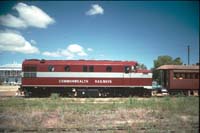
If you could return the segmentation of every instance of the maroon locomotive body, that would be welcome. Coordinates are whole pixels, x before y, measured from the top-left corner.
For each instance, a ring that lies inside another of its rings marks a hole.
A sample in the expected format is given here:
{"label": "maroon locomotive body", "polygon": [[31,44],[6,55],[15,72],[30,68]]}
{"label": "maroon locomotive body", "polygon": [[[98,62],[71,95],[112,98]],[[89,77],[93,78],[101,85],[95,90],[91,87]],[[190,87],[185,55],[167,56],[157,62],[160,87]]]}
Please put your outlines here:
{"label": "maroon locomotive body", "polygon": [[141,94],[141,90],[146,90],[152,88],[152,73],[148,70],[142,70],[137,68],[137,62],[133,61],[118,61],[96,60],[43,60],[31,59],[23,61],[22,70],[22,84],[21,89],[28,95],[45,93],[52,92],[61,92],[61,94],[72,95],[82,94],[95,93],[102,96],[118,94],[117,95],[127,94],[126,95],[134,94],[138,89]]}

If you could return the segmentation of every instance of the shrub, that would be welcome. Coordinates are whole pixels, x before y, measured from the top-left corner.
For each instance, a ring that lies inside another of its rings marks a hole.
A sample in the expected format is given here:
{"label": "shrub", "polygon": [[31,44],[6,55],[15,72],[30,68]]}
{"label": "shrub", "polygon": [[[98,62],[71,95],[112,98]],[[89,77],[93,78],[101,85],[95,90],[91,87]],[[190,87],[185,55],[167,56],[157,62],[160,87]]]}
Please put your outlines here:
{"label": "shrub", "polygon": [[55,100],[59,98],[59,94],[57,93],[52,93],[50,97],[52,100]]}

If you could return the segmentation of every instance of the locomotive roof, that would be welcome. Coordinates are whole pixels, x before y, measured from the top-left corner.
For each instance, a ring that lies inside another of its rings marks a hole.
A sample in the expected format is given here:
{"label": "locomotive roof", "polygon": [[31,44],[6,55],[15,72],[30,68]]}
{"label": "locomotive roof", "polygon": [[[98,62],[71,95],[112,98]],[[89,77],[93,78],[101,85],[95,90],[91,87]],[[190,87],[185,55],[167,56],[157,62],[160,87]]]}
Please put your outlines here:
{"label": "locomotive roof", "polygon": [[138,63],[134,61],[120,61],[104,60],[43,60],[33,59],[29,59],[27,60],[26,60],[22,63],[24,64],[31,65],[35,64],[34,65],[38,64],[59,65],[75,65],[73,64],[80,65],[135,65]]}
{"label": "locomotive roof", "polygon": [[197,65],[163,65],[159,67],[158,66],[157,70],[199,70],[199,66]]}

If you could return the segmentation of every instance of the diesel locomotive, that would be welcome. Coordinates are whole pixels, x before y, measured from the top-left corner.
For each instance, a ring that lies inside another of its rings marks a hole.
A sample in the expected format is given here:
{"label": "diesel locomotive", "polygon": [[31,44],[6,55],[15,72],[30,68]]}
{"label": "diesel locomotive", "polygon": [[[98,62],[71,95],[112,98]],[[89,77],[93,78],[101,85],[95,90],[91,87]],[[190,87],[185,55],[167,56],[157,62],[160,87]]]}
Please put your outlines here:
{"label": "diesel locomotive", "polygon": [[69,96],[73,97],[80,96],[102,96],[100,97],[109,96],[127,96],[140,95],[138,96],[150,95],[152,87],[152,71],[148,70],[139,69],[137,61],[122,61],[100,60],[47,60],[29,59],[23,61],[22,68],[22,84],[19,91],[23,92],[27,96],[49,95],[52,93],[58,93],[62,96]]}

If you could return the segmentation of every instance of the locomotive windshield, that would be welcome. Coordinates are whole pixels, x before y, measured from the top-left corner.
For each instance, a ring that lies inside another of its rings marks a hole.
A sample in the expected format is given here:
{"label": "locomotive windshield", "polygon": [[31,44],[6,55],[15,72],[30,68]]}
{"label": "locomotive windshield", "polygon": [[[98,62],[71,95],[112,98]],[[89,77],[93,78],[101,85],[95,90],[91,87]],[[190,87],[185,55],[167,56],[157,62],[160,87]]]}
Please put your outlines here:
{"label": "locomotive windshield", "polygon": [[24,68],[23,66],[23,71],[26,72],[36,72],[37,71],[37,67],[35,66],[25,66]]}
{"label": "locomotive windshield", "polygon": [[24,66],[23,69],[24,72],[23,77],[30,78],[35,78],[36,76],[37,67],[35,66]]}

